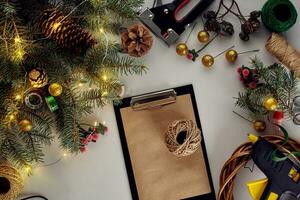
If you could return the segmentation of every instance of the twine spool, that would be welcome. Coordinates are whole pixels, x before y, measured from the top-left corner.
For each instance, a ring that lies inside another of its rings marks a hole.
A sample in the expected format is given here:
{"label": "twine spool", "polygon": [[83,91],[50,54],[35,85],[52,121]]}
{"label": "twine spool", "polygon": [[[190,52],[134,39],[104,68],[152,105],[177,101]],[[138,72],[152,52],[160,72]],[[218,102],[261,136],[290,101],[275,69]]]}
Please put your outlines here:
{"label": "twine spool", "polygon": [[300,78],[300,54],[284,37],[279,34],[275,33],[273,33],[271,37],[268,40],[265,46],[268,51],[273,55],[282,63],[291,70],[293,70],[297,76],[298,77]]}
{"label": "twine spool", "polygon": [[[235,182],[234,182],[237,175],[240,169],[245,167],[246,163],[251,159],[252,149],[252,142],[248,142],[243,144],[236,149],[232,155],[226,162],[223,167],[221,171],[220,178],[219,183],[220,181],[220,188],[218,194],[218,200],[234,200],[233,192],[234,190]],[[289,139],[286,145],[284,145],[284,148],[290,151],[300,151],[300,143],[293,139],[289,138]],[[262,136],[262,138],[274,144],[279,147],[284,139],[284,137],[280,136],[271,135]]]}
{"label": "twine spool", "polygon": [[168,126],[168,130],[166,134],[165,140],[167,147],[171,153],[172,153],[176,156],[181,157],[190,155],[194,153],[198,148],[200,146],[201,140],[200,130],[197,127],[195,123],[191,120],[176,120]]}
{"label": "twine spool", "polygon": [[279,33],[287,31],[290,28],[296,23],[297,17],[297,11],[292,3],[288,0],[268,0],[264,5],[262,9],[262,21],[266,27],[270,30],[274,32],[278,32]]}
{"label": "twine spool", "polygon": [[17,198],[19,194],[23,191],[24,185],[24,181],[20,173],[8,163],[1,163],[0,166],[0,200],[12,200]]}

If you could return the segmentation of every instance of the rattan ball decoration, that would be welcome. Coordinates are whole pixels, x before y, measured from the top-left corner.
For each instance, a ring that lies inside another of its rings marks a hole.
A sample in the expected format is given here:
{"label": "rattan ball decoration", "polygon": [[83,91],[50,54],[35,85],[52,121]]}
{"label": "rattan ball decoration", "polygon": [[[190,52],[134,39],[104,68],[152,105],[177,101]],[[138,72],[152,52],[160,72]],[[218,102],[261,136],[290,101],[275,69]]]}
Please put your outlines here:
{"label": "rattan ball decoration", "polygon": [[[234,200],[234,196],[233,195],[235,182],[234,181],[240,169],[243,168],[246,164],[251,158],[252,150],[252,143],[250,142],[246,142],[237,148],[232,155],[226,162],[222,168],[219,181],[220,181],[220,188],[218,194],[218,200]],[[278,146],[281,146],[284,139],[284,137],[282,136],[270,135],[264,135],[266,136],[261,136],[261,137],[270,142]],[[288,142],[284,146],[287,150],[292,151],[300,151],[300,143],[295,140],[291,138],[289,138]]]}
{"label": "rattan ball decoration", "polygon": [[23,178],[19,172],[9,164],[7,163],[3,163],[1,164],[0,165],[0,200],[12,200],[17,198],[19,194],[23,191],[24,186],[24,182]]}
{"label": "rattan ball decoration", "polygon": [[201,140],[200,130],[197,127],[195,123],[191,120],[188,120],[185,119],[181,120],[176,120],[171,123],[168,127],[168,130],[166,134],[165,139],[166,145],[170,152],[174,154],[175,156],[180,157],[187,156],[193,154],[198,148],[200,146]]}

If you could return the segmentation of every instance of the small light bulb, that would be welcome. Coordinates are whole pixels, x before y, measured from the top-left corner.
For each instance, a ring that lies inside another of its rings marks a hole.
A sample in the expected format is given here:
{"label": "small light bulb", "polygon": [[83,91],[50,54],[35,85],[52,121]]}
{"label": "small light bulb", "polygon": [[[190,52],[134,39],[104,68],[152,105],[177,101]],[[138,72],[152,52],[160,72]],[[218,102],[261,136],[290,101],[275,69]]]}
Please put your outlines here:
{"label": "small light bulb", "polygon": [[67,153],[63,153],[63,157],[66,157],[67,155]]}
{"label": "small light bulb", "polygon": [[79,83],[78,86],[81,87],[84,85],[81,83]]}
{"label": "small light bulb", "polygon": [[89,91],[90,90],[93,88],[89,87]]}
{"label": "small light bulb", "polygon": [[17,117],[13,114],[12,113],[9,117],[9,118],[11,121],[15,119]]}
{"label": "small light bulb", "polygon": [[103,75],[102,78],[104,81],[107,81],[108,78],[107,75]]}
{"label": "small light bulb", "polygon": [[102,33],[104,33],[104,29],[102,28],[101,28],[98,30]]}
{"label": "small light bulb", "polygon": [[95,121],[94,126],[97,126],[97,121]]}
{"label": "small light bulb", "polygon": [[61,23],[59,22],[55,22],[52,28],[54,31],[58,29],[59,27],[60,25],[61,27]]}
{"label": "small light bulb", "polygon": [[22,99],[22,95],[18,94],[19,95],[16,95],[15,99],[17,100],[21,100]]}
{"label": "small light bulb", "polygon": [[15,52],[15,57],[18,59],[22,59],[25,53],[24,52],[22,49],[17,49]]}
{"label": "small light bulb", "polygon": [[32,169],[30,166],[27,166],[25,169],[27,173],[31,173]]}
{"label": "small light bulb", "polygon": [[101,122],[103,123],[104,126],[106,123],[106,121]]}
{"label": "small light bulb", "polygon": [[17,44],[22,42],[21,41],[21,40],[19,36],[16,36],[14,40],[16,44],[17,42]]}
{"label": "small light bulb", "polygon": [[105,90],[102,94],[102,96],[107,96],[108,94],[107,90],[106,92]]}

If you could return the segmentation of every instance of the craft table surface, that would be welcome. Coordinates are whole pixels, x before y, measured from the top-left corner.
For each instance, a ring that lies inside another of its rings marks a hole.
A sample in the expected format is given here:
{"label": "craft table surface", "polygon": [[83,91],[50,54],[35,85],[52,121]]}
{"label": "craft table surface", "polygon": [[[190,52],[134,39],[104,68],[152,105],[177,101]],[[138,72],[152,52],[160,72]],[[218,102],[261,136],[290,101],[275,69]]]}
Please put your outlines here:
{"label": "craft table surface", "polygon": [[[192,62],[176,55],[174,47],[169,48],[156,38],[154,38],[154,44],[150,53],[143,59],[149,69],[146,75],[138,76],[121,77],[126,86],[126,95],[129,96],[189,84],[193,84],[205,139],[215,190],[219,190],[219,174],[224,163],[238,146],[247,140],[247,133],[253,132],[251,124],[233,114],[232,110],[237,110],[234,99],[243,88],[236,72],[237,66],[249,63],[248,57],[255,54],[241,55],[236,64],[229,64],[223,56],[218,57],[212,69],[204,68],[199,60]],[[50,200],[130,200],[131,194],[121,147],[117,125],[112,104],[102,108],[97,108],[94,113],[85,120],[93,124],[95,120],[105,121],[109,129],[108,134],[101,137],[97,143],[90,144],[86,153],[75,156],[69,155],[60,162],[53,166],[36,168],[33,176],[26,178],[25,193],[42,194]],[[265,41],[271,34],[263,27],[258,34],[251,35],[250,42],[243,42],[239,39],[240,25],[236,18],[229,16],[224,19],[234,22],[235,35],[231,37],[219,37],[201,53],[215,55],[233,45],[238,52],[256,49],[262,50],[257,55],[267,64],[271,64],[276,61],[264,48]],[[256,167],[253,173],[246,169],[241,170],[236,181],[235,194],[235,200],[250,200],[245,185],[246,181],[255,180],[264,176]],[[237,0],[243,13],[247,16],[250,11],[261,9],[265,1],[259,0]],[[299,37],[300,27],[299,19],[294,27],[284,34],[295,48],[300,50],[300,41]],[[50,163],[60,157],[63,153],[56,144],[45,148],[46,158],[46,163]],[[203,26],[200,18],[196,27],[188,43],[191,48],[200,48],[201,44],[197,41],[196,34]],[[284,123],[291,136],[300,140],[299,128],[290,122]],[[300,12],[300,0],[291,0],[297,8]],[[153,0],[146,0],[144,7],[152,5]],[[219,1],[216,0],[210,9],[216,9]],[[183,42],[188,32],[182,38]]]}

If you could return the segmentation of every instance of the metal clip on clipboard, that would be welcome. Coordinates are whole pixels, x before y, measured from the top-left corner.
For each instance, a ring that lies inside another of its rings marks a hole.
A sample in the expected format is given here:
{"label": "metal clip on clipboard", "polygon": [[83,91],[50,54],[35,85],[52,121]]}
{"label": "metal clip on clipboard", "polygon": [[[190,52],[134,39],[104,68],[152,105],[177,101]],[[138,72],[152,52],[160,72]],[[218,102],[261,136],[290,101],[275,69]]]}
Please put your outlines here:
{"label": "metal clip on clipboard", "polygon": [[174,89],[170,89],[162,91],[147,94],[141,95],[140,96],[132,97],[130,104],[133,110],[135,111],[144,110],[157,109],[162,107],[176,102],[176,97],[177,95]]}

